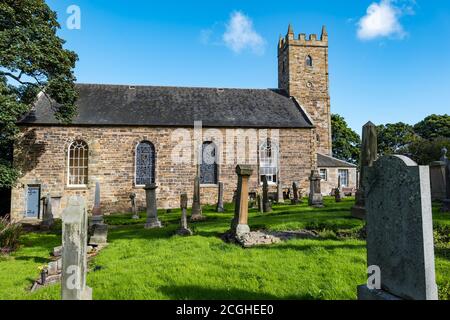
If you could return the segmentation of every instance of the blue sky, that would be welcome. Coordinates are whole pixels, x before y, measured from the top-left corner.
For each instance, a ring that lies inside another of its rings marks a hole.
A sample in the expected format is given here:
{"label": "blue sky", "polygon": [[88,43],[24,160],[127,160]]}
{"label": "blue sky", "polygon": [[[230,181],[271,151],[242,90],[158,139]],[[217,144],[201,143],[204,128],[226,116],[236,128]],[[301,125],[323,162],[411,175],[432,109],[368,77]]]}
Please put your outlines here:
{"label": "blue sky", "polygon": [[[286,34],[288,23],[292,23],[295,33],[319,33],[323,24],[327,26],[329,37],[330,91],[332,112],[344,116],[352,128],[360,133],[363,124],[370,120],[377,124],[403,121],[412,125],[432,113],[442,114],[450,112],[450,0],[359,0],[269,1],[259,0],[195,1],[55,0],[46,1],[57,12],[62,28],[59,35],[67,40],[66,47],[77,52],[80,59],[75,69],[79,83],[135,84],[248,88],[277,88],[277,65],[276,48],[279,35]],[[69,29],[66,22],[70,16],[66,9],[71,5],[77,5],[81,12],[81,29]]]}

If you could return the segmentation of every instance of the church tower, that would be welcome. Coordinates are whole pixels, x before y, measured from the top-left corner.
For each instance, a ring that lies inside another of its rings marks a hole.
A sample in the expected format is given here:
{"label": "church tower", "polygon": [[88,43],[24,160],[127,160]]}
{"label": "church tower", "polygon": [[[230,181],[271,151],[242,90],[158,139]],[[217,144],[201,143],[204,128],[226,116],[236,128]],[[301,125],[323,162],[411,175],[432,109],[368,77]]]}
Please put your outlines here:
{"label": "church tower", "polygon": [[280,37],[278,48],[278,82],[279,89],[283,89],[291,96],[295,98],[312,120],[316,128],[317,148],[317,152],[332,156],[331,127],[331,118],[330,107],[328,67],[328,35],[325,26],[322,29],[322,33],[319,40],[316,34],[312,34],[307,38],[305,34],[300,34],[296,37],[291,25],[289,25],[288,32],[284,38]]}

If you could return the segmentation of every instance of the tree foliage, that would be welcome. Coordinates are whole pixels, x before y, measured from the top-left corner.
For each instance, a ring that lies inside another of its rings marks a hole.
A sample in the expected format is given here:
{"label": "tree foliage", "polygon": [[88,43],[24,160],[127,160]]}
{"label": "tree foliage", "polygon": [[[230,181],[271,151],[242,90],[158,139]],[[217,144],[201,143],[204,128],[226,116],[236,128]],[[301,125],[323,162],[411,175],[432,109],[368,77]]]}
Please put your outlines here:
{"label": "tree foliage", "polygon": [[12,186],[18,175],[12,165],[12,145],[17,137],[18,129],[16,123],[20,117],[30,109],[38,93],[43,92],[44,96],[51,101],[56,118],[62,122],[69,123],[76,113],[75,102],[77,98],[77,94],[74,83],[76,79],[73,73],[73,69],[78,58],[75,53],[63,48],[65,42],[55,34],[60,27],[56,15],[43,0],[3,0],[0,4],[0,187]]}
{"label": "tree foliage", "polygon": [[409,147],[407,155],[410,157],[420,165],[428,165],[432,162],[440,160],[441,156],[441,150],[445,147],[450,151],[450,138],[441,137],[431,140],[426,140],[421,138],[412,143]]}
{"label": "tree foliage", "polygon": [[379,155],[394,154],[402,154],[407,152],[408,147],[413,141],[417,140],[414,130],[413,126],[400,122],[398,123],[382,125],[377,126],[378,149]]}
{"label": "tree foliage", "polygon": [[350,128],[343,117],[334,113],[331,117],[332,131],[332,135],[333,157],[352,163],[357,164],[359,160],[360,152],[360,148],[361,140],[359,135]]}
{"label": "tree foliage", "polygon": [[446,114],[444,115],[436,115],[434,114],[427,117],[422,121],[415,125],[414,128],[415,133],[424,139],[430,140],[441,137],[450,138],[450,116]]}

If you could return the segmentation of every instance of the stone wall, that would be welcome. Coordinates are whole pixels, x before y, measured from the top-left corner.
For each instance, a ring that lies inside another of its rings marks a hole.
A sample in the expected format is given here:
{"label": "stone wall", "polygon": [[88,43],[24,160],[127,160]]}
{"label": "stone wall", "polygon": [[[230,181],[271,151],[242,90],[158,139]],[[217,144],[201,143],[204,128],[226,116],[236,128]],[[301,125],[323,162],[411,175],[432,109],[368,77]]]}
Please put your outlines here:
{"label": "stone wall", "polygon": [[[12,191],[11,213],[14,220],[23,219],[26,208],[26,193],[28,185],[41,185],[41,196],[51,193],[56,218],[60,215],[61,208],[65,207],[70,196],[80,195],[86,198],[88,208],[92,210],[96,180],[100,182],[102,207],[105,213],[130,212],[130,192],[137,192],[137,206],[143,208],[145,204],[145,190],[134,186],[135,162],[135,150],[138,143],[144,140],[152,141],[156,150],[156,176],[158,208],[178,208],[180,193],[188,192],[190,204],[192,200],[193,185],[196,169],[195,164],[174,164],[172,160],[173,149],[180,142],[172,140],[175,128],[125,127],[63,127],[36,126],[22,128],[21,136],[15,148],[15,164],[21,169],[22,175],[17,186]],[[308,129],[279,129],[281,181],[284,187],[289,187],[293,181],[299,181],[301,189],[308,190],[308,176],[312,167],[316,165],[314,130]],[[87,141],[89,148],[89,184],[82,188],[70,188],[67,183],[68,147],[76,139]],[[219,169],[219,180],[224,182],[224,198],[226,202],[231,202],[237,181],[235,170],[236,163],[231,164],[223,163]],[[218,186],[201,187],[202,203],[215,204],[217,197]],[[259,189],[257,141],[252,141],[255,146],[251,158],[255,159],[254,174],[250,180],[250,191]],[[226,129],[214,129],[224,135],[224,143],[228,143],[226,136]],[[194,128],[185,128],[185,134],[193,136]],[[207,129],[203,129],[204,141],[208,138]],[[228,139],[237,141],[236,136]]]}

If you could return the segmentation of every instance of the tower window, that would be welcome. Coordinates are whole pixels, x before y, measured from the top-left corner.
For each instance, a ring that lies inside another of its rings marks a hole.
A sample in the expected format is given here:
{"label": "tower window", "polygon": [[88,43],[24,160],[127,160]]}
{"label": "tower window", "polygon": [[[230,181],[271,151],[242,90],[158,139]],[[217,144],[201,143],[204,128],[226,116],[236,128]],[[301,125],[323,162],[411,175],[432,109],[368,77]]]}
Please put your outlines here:
{"label": "tower window", "polygon": [[312,67],[313,65],[313,60],[311,56],[309,54],[306,58],[306,66],[308,67]]}

